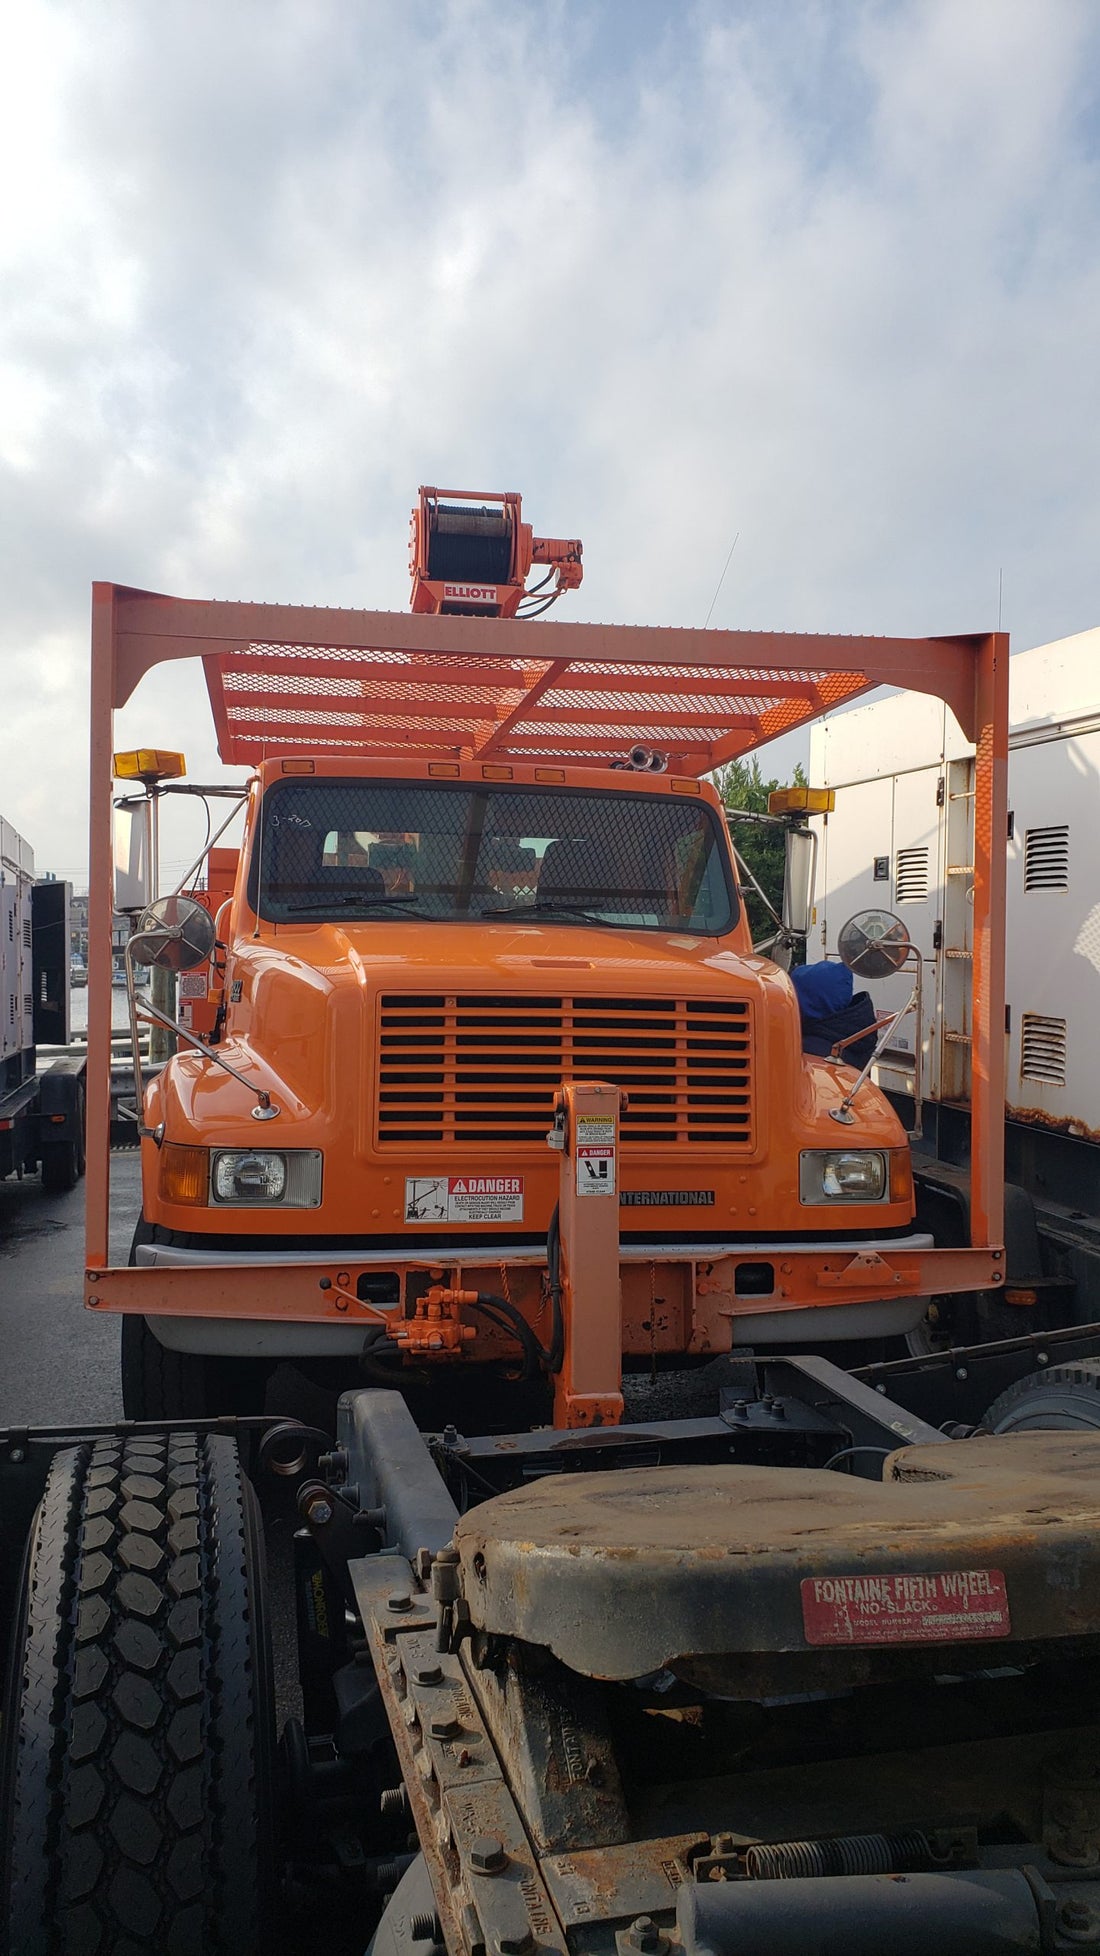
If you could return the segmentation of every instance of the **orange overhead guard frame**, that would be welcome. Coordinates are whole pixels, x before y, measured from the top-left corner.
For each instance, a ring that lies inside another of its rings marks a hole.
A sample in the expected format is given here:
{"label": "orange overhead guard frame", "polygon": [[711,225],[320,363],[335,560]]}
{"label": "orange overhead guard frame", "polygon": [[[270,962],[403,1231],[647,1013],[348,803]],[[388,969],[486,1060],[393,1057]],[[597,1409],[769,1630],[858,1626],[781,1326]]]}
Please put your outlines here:
{"label": "orange overhead guard frame", "polygon": [[[190,657],[203,659],[222,758],[231,765],[314,752],[359,762],[375,757],[606,766],[635,742],[660,749],[674,774],[697,776],[882,684],[928,693],[944,699],[977,749],[971,1038],[972,1092],[971,1254],[985,1250],[985,1283],[1003,1234],[1004,952],[1008,641],[1003,633],[920,639],[621,626],[184,600],[100,582],[93,587],[90,980],[87,1221],[88,1299],[108,1261],[113,715],[154,665]],[[275,1309],[275,1293],[295,1275],[268,1268],[263,1277]]]}

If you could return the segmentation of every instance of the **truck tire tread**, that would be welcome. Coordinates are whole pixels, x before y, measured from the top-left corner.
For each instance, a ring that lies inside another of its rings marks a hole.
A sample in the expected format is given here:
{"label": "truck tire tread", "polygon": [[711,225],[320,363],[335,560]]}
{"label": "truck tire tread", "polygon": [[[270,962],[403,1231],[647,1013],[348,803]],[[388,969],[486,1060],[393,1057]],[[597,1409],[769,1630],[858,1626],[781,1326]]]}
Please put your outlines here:
{"label": "truck tire tread", "polygon": [[[1034,1412],[1051,1414],[1050,1419],[1026,1421],[1033,1430],[1072,1426],[1100,1428],[1100,1362],[1099,1358],[1072,1361],[1030,1374],[1006,1388],[990,1406],[982,1421],[982,1429],[989,1432],[1009,1431],[1025,1425],[1023,1417],[1030,1401]],[[1079,1417],[1073,1418],[1073,1407],[1079,1408]]]}
{"label": "truck tire tread", "polygon": [[241,1956],[262,1946],[262,1905],[270,1873],[270,1678],[262,1609],[261,1550],[251,1489],[242,1476],[234,1444],[224,1437],[169,1434],[84,1445],[55,1458],[36,1522],[10,1671],[4,1725],[9,1844],[4,1889],[6,1946],[22,1956],[104,1956],[115,1949],[163,1951],[169,1956]]}

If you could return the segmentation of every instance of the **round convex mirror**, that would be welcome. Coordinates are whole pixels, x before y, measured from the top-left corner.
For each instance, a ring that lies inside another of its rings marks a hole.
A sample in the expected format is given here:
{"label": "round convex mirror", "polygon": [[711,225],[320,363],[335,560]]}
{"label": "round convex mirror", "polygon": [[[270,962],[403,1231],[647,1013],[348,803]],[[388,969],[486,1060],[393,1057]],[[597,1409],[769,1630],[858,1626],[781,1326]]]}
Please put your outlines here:
{"label": "round convex mirror", "polygon": [[898,972],[906,962],[910,948],[910,939],[904,924],[892,913],[881,910],[868,910],[851,917],[842,928],[837,943],[840,960],[857,976],[871,980],[885,978]]}
{"label": "round convex mirror", "polygon": [[144,965],[154,965],[177,972],[190,970],[209,958],[215,942],[215,922],[203,905],[194,899],[181,895],[173,895],[155,901],[142,912],[128,947],[132,961]]}

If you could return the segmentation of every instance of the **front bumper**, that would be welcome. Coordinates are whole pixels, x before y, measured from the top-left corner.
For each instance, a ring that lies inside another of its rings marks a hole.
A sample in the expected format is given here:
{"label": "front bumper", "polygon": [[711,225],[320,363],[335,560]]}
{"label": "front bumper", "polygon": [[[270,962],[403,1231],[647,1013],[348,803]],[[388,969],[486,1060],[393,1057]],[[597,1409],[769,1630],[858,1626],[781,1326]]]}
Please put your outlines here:
{"label": "front bumper", "polygon": [[[1004,1254],[998,1249],[935,1249],[928,1234],[879,1241],[822,1239],[792,1244],[770,1242],[623,1244],[620,1248],[625,1350],[632,1351],[633,1299],[682,1294],[683,1311],[658,1348],[707,1357],[749,1343],[805,1343],[896,1335],[918,1323],[930,1295],[994,1287],[1004,1281]],[[532,1282],[546,1265],[543,1245],[508,1246],[503,1259],[482,1245],[464,1243],[411,1258],[389,1249],[331,1253],[273,1248],[231,1254],[156,1244],[140,1246],[136,1267],[87,1272],[86,1302],[92,1309],[143,1314],[163,1343],[175,1350],[278,1357],[335,1355],[360,1351],[366,1325],[378,1322],[378,1306],[356,1308],[346,1300],[361,1280],[381,1271],[393,1274],[401,1301],[428,1280],[493,1291],[501,1288],[502,1268]]]}

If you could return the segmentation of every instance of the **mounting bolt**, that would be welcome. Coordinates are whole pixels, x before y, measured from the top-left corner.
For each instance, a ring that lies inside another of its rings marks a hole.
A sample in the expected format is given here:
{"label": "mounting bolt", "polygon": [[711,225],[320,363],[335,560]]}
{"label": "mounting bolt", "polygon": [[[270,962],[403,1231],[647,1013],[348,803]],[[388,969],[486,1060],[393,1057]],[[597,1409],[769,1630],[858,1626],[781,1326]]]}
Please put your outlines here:
{"label": "mounting bolt", "polygon": [[669,1947],[666,1939],[650,1916],[640,1916],[632,1922],[622,1939],[630,1949],[641,1952],[641,1956],[658,1956]]}
{"label": "mounting bolt", "polygon": [[460,1721],[453,1711],[444,1710],[433,1715],[430,1720],[429,1727],[430,1736],[436,1739],[443,1740],[451,1739],[462,1729]]}
{"label": "mounting bolt", "polygon": [[787,1409],[783,1399],[776,1397],[769,1409],[770,1415],[774,1418],[782,1420],[787,1418]]}
{"label": "mounting bolt", "polygon": [[1100,1915],[1084,1900],[1074,1898],[1063,1902],[1057,1910],[1056,1925],[1059,1932],[1071,1940],[1094,1942],[1100,1929]]}
{"label": "mounting bolt", "polygon": [[436,1686],[442,1681],[443,1673],[441,1665],[436,1662],[429,1661],[413,1666],[412,1671],[412,1682],[421,1686]]}
{"label": "mounting bolt", "polygon": [[409,1930],[411,1938],[414,1942],[427,1942],[438,1943],[442,1941],[442,1928],[438,1914],[426,1911],[418,1911],[411,1914],[409,1921]]}
{"label": "mounting bolt", "polygon": [[308,1499],[304,1507],[304,1519],[313,1526],[324,1526],[331,1522],[334,1512],[332,1502],[323,1495],[317,1493]]}
{"label": "mounting bolt", "polygon": [[712,1843],[712,1852],[715,1857],[727,1857],[733,1855],[736,1851],[736,1843],[734,1835],[728,1832],[724,1832],[714,1835]]}
{"label": "mounting bolt", "polygon": [[412,1607],[412,1598],[408,1591],[395,1590],[388,1595],[387,1602],[387,1608],[391,1613],[400,1614],[408,1612]]}
{"label": "mounting bolt", "polygon": [[452,1447],[456,1444],[460,1436],[457,1427],[451,1423],[447,1423],[443,1429],[442,1437],[443,1441],[447,1446]]}
{"label": "mounting bolt", "polygon": [[958,1366],[955,1371],[955,1376],[958,1381],[965,1381],[968,1377],[968,1368],[965,1366]]}
{"label": "mounting bolt", "polygon": [[392,1820],[405,1818],[409,1811],[408,1793],[404,1784],[384,1789],[380,1796],[380,1813],[383,1818]]}
{"label": "mounting bolt", "polygon": [[470,1849],[470,1864],[474,1871],[486,1875],[492,1875],[499,1872],[506,1866],[508,1858],[502,1841],[498,1838],[487,1835],[480,1835],[473,1842]]}

